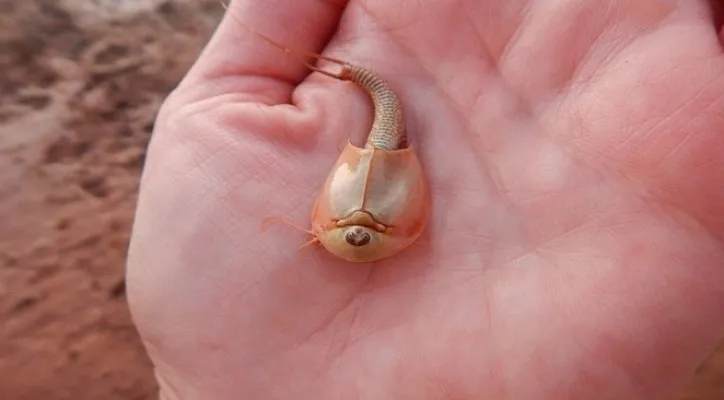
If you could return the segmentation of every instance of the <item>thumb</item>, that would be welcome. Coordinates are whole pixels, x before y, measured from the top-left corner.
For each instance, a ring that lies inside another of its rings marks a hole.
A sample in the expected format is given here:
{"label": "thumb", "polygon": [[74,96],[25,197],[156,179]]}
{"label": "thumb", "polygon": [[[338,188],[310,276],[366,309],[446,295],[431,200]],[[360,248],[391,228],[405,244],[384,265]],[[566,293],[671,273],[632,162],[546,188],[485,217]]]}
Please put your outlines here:
{"label": "thumb", "polygon": [[[201,84],[219,91],[219,93],[206,93],[212,96],[232,91],[245,93],[249,101],[256,101],[263,96],[264,100],[283,102],[290,97],[292,91],[309,72],[308,68],[293,57],[279,57],[280,49],[263,40],[248,29],[244,24],[286,45],[290,48],[320,53],[334,32],[347,0],[267,0],[262,2],[251,0],[233,0],[227,12],[207,45],[180,85],[185,86]],[[224,81],[230,84],[210,84]]]}

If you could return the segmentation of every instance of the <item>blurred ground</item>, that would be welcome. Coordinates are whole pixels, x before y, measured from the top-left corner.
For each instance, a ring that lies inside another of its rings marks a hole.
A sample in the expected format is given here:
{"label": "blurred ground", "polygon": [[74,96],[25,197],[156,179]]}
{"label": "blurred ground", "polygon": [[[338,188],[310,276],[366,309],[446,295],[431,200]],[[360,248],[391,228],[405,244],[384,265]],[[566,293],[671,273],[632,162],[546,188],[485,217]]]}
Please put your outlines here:
{"label": "blurred ground", "polygon": [[223,12],[218,1],[102,0],[0,0],[0,151],[0,345],[0,400],[48,399],[155,399],[152,371],[130,322],[124,295],[124,259],[145,148],[159,103],[187,70]]}
{"label": "blurred ground", "polygon": [[[142,163],[157,108],[196,57],[223,12],[217,0],[0,0],[0,80],[0,277],[0,398],[5,400],[68,399],[156,399],[152,370],[129,319],[124,294],[124,259]],[[691,400],[724,399],[724,348],[703,366],[681,399]]]}

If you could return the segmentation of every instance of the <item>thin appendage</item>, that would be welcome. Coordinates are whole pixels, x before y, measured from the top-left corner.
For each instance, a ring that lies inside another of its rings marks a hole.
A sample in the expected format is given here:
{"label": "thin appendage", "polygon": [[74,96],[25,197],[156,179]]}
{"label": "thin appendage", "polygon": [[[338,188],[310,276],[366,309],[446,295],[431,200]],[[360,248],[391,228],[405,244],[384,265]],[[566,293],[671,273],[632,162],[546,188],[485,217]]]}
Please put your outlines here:
{"label": "thin appendage", "polygon": [[[369,94],[373,102],[375,113],[372,128],[367,139],[366,146],[383,150],[398,150],[408,146],[407,137],[402,116],[402,107],[397,97],[384,80],[370,70],[353,65],[343,60],[325,56],[312,52],[292,49],[259,32],[246,24],[232,12],[228,12],[235,20],[246,29],[265,40],[272,45],[293,56],[310,69],[335,79],[354,82]],[[305,56],[334,63],[342,67],[341,71],[337,73],[327,71],[313,65],[304,59]],[[225,10],[229,11],[228,6],[221,0],[220,1]]]}
{"label": "thin appendage", "polygon": [[309,246],[313,244],[318,243],[320,242],[318,238],[316,237],[315,237],[298,248],[300,249],[297,250],[300,251]]}
{"label": "thin appendage", "polygon": [[234,20],[246,29],[265,40],[272,45],[293,56],[306,66],[312,70],[339,80],[344,80],[343,74],[335,74],[312,65],[302,57],[304,56],[327,61],[334,63],[343,67],[350,65],[343,60],[338,59],[321,55],[313,52],[301,50],[292,49],[282,44],[263,34],[254,28],[248,25],[230,11],[227,5],[222,1],[220,1],[223,7],[231,16]]}
{"label": "thin appendage", "polygon": [[262,226],[261,230],[264,231],[267,227],[269,221],[274,220],[281,223],[291,227],[302,232],[304,232],[314,236],[314,233],[310,230],[306,229],[280,217],[275,215],[270,215],[263,218],[262,222]]}
{"label": "thin appendage", "polygon": [[275,220],[286,225],[296,229],[303,232],[307,233],[313,236],[313,238],[301,246],[299,247],[298,251],[300,251],[307,247],[311,245],[319,242],[319,240],[314,233],[310,230],[301,227],[289,221],[285,220],[280,217],[274,215],[270,215],[265,217],[262,221],[262,231],[266,229],[267,223],[271,220]]}

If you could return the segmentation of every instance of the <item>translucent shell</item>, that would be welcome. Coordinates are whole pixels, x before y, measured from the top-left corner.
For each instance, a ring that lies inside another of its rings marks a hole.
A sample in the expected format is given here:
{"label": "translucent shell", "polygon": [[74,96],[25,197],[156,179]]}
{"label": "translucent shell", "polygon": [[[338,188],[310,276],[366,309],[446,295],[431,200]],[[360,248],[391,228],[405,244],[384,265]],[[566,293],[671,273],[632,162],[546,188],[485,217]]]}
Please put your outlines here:
{"label": "translucent shell", "polygon": [[312,233],[331,254],[351,262],[371,262],[394,256],[414,243],[422,233],[428,224],[430,212],[429,189],[419,160],[411,147],[395,150],[383,150],[372,147],[361,148],[348,143],[340,155],[318,195],[311,213]]}
{"label": "translucent shell", "polygon": [[[312,70],[341,81],[351,81],[368,93],[374,105],[375,115],[364,149],[348,143],[342,152],[319,193],[312,210],[312,229],[306,230],[287,221],[281,221],[313,235],[313,239],[301,248],[318,241],[333,255],[352,262],[373,262],[393,256],[407,248],[417,240],[428,224],[431,203],[426,179],[415,151],[409,146],[400,101],[385,81],[370,70],[352,65],[342,60],[324,56],[311,52],[291,49],[252,28],[232,14],[233,18],[247,29],[286,53],[291,54]],[[305,61],[308,57],[329,61],[342,67],[338,73],[328,72]]]}

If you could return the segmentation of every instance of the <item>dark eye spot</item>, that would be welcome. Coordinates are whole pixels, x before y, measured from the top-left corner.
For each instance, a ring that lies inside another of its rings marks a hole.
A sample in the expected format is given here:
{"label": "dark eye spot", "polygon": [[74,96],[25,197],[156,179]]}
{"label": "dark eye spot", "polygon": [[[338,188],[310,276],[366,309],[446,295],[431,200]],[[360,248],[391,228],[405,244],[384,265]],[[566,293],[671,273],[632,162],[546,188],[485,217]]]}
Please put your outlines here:
{"label": "dark eye spot", "polygon": [[350,244],[357,247],[366,245],[371,241],[371,236],[360,228],[355,228],[355,229],[348,231],[345,237],[346,241]]}

